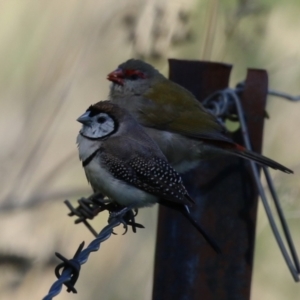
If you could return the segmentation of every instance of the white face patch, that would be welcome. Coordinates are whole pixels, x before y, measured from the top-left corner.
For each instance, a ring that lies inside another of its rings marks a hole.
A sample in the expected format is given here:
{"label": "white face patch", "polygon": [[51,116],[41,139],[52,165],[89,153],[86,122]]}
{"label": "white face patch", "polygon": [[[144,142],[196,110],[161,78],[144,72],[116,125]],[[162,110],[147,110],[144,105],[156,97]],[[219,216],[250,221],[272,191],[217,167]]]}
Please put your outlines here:
{"label": "white face patch", "polygon": [[82,135],[92,139],[102,138],[111,134],[115,131],[115,127],[116,125],[114,119],[111,118],[108,114],[104,113],[100,113],[94,116],[90,117],[89,116],[89,121],[84,124],[80,132]]}

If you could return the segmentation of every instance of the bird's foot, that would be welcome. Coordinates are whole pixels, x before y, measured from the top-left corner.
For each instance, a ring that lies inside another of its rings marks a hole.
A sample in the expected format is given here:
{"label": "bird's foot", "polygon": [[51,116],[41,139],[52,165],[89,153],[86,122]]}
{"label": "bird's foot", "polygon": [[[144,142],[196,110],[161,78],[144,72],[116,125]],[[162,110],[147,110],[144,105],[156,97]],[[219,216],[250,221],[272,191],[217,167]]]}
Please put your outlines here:
{"label": "bird's foot", "polygon": [[120,208],[109,212],[111,213],[110,214],[108,222],[112,221],[111,220],[116,218],[119,219],[120,223],[122,223],[125,230],[123,234],[127,233],[128,229],[128,225],[132,227],[132,230],[135,234],[137,228],[144,228],[144,226],[140,224],[135,222],[135,218],[138,213],[138,209],[134,208],[133,209],[133,206],[123,207],[118,207]]}
{"label": "bird's foot", "polygon": [[94,236],[98,236],[98,232],[88,223],[87,219],[91,220],[101,212],[105,210],[109,211],[109,218],[108,222],[113,218],[118,218],[123,225],[125,229],[124,235],[127,231],[129,226],[131,226],[134,233],[135,233],[137,228],[144,228],[144,226],[135,222],[135,217],[137,214],[137,209],[133,209],[133,206],[126,207],[122,207],[115,203],[109,200],[105,199],[103,195],[99,193],[96,193],[87,198],[83,198],[83,197],[78,200],[79,205],[75,208],[67,199],[64,202],[70,210],[69,216],[75,216],[79,217],[74,221],[75,224],[84,223]]}

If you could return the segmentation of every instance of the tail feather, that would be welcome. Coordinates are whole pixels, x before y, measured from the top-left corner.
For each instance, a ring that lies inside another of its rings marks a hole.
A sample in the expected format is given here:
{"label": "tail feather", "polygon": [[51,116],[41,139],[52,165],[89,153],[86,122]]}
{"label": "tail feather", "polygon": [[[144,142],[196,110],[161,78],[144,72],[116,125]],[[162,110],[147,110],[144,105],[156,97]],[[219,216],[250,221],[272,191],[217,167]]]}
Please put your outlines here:
{"label": "tail feather", "polygon": [[294,172],[293,171],[284,166],[277,162],[260,154],[248,150],[244,147],[240,145],[239,144],[221,141],[205,141],[209,144],[215,148],[215,150],[223,152],[247,159],[255,162],[261,165],[270,167],[274,169],[279,170],[288,174],[292,174]]}
{"label": "tail feather", "polygon": [[221,253],[221,252],[220,248],[216,242],[202,227],[202,226],[195,221],[190,214],[188,206],[160,199],[159,203],[164,206],[174,209],[182,213],[195,228],[201,233],[203,237],[214,250],[217,254]]}
{"label": "tail feather", "polygon": [[293,171],[282,165],[271,159],[259,154],[245,149],[241,150],[237,149],[230,149],[229,152],[237,156],[254,161],[259,164],[262,165],[270,167],[274,169],[279,170],[288,174],[292,174],[294,172]]}
{"label": "tail feather", "polygon": [[185,204],[184,208],[180,209],[180,211],[190,222],[202,235],[204,238],[210,245],[215,251],[216,253],[220,254],[221,252],[219,245],[216,242],[201,226],[201,225],[196,222],[192,217],[187,206]]}

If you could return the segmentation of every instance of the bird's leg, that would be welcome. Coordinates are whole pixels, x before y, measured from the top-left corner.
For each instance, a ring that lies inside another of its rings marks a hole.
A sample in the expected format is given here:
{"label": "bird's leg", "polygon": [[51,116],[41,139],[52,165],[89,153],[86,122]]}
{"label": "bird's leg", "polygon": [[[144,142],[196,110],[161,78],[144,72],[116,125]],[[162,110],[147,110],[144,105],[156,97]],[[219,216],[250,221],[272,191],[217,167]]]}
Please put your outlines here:
{"label": "bird's leg", "polygon": [[144,228],[144,226],[140,224],[135,222],[135,217],[138,213],[138,209],[134,208],[135,206],[135,202],[134,204],[124,207],[119,206],[119,209],[112,211],[110,211],[110,214],[108,222],[109,222],[114,218],[118,218],[123,225],[125,230],[123,234],[125,234],[126,233],[128,229],[128,225],[133,227],[132,228],[133,232],[136,233],[136,229],[139,228]]}
{"label": "bird's leg", "polygon": [[71,203],[67,200],[64,201],[70,211],[69,216],[75,216],[79,217],[75,220],[74,224],[84,223],[86,226],[92,233],[95,237],[98,234],[88,222],[87,219],[92,219],[96,216],[101,212],[105,210],[109,211],[109,218],[108,223],[113,218],[118,218],[123,225],[125,229],[125,234],[128,230],[128,226],[131,226],[134,233],[135,233],[137,228],[144,228],[144,226],[135,222],[135,217],[137,214],[137,209],[134,209],[134,204],[127,207],[123,207],[114,202],[110,200],[106,200],[103,195],[99,193],[96,193],[87,198],[83,198],[83,197],[78,200],[78,207],[73,207]]}
{"label": "bird's leg", "polygon": [[117,207],[117,210],[111,211],[110,212],[110,218],[115,218],[119,216],[122,216],[123,217],[126,213],[134,208],[134,205],[128,205],[130,206],[123,207],[121,206]]}
{"label": "bird's leg", "polygon": [[[136,229],[139,228],[144,228],[144,226],[140,224],[135,222],[135,217],[138,213],[138,209],[132,209],[134,210],[129,210],[124,216],[123,218],[125,221],[127,225],[132,226],[132,229],[134,233],[136,233]],[[125,235],[125,232],[124,233]]]}

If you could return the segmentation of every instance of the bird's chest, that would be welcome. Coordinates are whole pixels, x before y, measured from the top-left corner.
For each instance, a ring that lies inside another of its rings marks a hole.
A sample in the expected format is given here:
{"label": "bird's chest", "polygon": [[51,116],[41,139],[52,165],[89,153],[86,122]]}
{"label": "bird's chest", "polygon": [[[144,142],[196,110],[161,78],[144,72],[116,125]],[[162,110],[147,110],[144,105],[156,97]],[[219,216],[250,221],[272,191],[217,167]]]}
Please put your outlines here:
{"label": "bird's chest", "polygon": [[142,207],[151,205],[155,203],[157,199],[153,196],[148,193],[128,184],[125,182],[116,178],[106,169],[104,164],[101,160],[101,156],[96,156],[85,168],[86,175],[88,180],[92,186],[95,192],[101,192],[112,200],[116,201],[119,205],[127,206],[133,204],[137,207]]}
{"label": "bird's chest", "polygon": [[116,187],[117,183],[117,181],[104,167],[101,162],[101,158],[97,155],[89,164],[85,166],[85,172],[88,180],[92,186],[94,190],[98,192],[102,192],[104,194],[109,197],[111,197],[111,190]]}

